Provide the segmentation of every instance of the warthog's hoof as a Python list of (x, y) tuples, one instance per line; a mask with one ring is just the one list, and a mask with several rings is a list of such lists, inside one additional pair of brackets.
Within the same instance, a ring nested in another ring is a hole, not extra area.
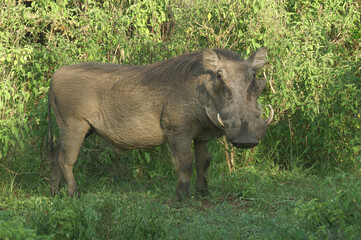
[(210, 194), (209, 190), (206, 188), (205, 189), (195, 190), (203, 197), (209, 196)]
[(180, 183), (179, 183), (177, 188), (176, 191), (176, 196), (178, 201), (182, 201), (184, 199), (189, 198), (190, 194), (189, 191), (189, 187), (190, 183), (188, 182), (186, 183), (182, 182)]
[(55, 183), (51, 182), (50, 186), (51, 190), (51, 194), (53, 197), (58, 194), (60, 193), (60, 185), (59, 183)]

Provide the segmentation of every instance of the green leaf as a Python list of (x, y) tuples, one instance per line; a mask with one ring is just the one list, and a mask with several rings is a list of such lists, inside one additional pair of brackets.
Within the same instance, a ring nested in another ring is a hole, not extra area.
[(146, 152), (145, 151), (144, 155), (147, 162), (148, 163), (150, 163), (151, 157), (150, 159), (150, 154)]

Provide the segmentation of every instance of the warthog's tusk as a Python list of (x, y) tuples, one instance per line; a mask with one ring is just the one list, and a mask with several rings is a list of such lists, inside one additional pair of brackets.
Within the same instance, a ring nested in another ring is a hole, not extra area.
[(268, 125), (272, 122), (274, 115), (274, 111), (271, 105), (268, 105), (268, 106), (270, 109), (270, 115), (266, 121), (266, 125)]
[(217, 115), (217, 119), (221, 126), (224, 127), (225, 127), (224, 124), (223, 120), (221, 118), (219, 112)]

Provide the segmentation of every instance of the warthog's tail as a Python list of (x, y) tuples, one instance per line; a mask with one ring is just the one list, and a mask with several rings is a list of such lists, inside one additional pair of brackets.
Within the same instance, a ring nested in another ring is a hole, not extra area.
[(54, 196), (59, 190), (60, 177), (61, 177), (60, 169), (58, 161), (59, 151), (59, 147), (58, 145), (55, 149), (54, 146), (52, 131), (51, 110), (50, 98), (50, 94), (49, 92), (48, 99), (48, 135), (47, 146), (48, 156), (50, 164), (50, 171), (49, 175), (51, 190), (52, 195)]
[(53, 155), (54, 151), (54, 146), (52, 133), (52, 129), (51, 112), (50, 95), (49, 93), (48, 96), (48, 131), (47, 148), (50, 156)]

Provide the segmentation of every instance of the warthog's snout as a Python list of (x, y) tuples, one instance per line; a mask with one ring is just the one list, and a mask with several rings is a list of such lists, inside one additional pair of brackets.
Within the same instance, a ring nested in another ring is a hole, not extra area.
[(244, 140), (246, 141), (238, 142), (232, 142), (233, 145), (238, 148), (244, 148), (244, 149), (256, 147), (254, 146), (258, 145), (259, 141), (255, 140)]

